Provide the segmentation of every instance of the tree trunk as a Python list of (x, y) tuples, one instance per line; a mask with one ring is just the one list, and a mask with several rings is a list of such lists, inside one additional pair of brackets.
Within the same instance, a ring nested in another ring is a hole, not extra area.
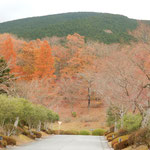
[(17, 127), (19, 122), (19, 117), (17, 117), (15, 123), (14, 122), (14, 127), (18, 128)]
[(123, 104), (120, 112), (121, 125), (121, 130), (123, 128), (124, 124), (124, 117), (123, 119), (124, 115)]
[(32, 125), (31, 123), (28, 123), (28, 127), (29, 131), (31, 131)]
[(11, 135), (11, 131), (8, 129), (6, 133), (6, 136), (10, 136)]
[(91, 97), (90, 92), (90, 88), (88, 88), (88, 109), (90, 109)]
[(5, 118), (2, 122), (2, 126), (1, 124), (2, 128), (4, 128), (5, 120)]
[(48, 122), (44, 122), (44, 129), (47, 130), (48, 130), (48, 126), (49, 126)]
[(115, 132), (117, 132), (117, 122), (115, 120), (114, 131)]
[(71, 102), (71, 113), (75, 112), (74, 111), (74, 104), (75, 103)]
[(51, 130), (53, 130), (53, 122), (52, 120), (50, 126)]
[(124, 116), (122, 112), (121, 115), (121, 130), (123, 128), (124, 124), (123, 116)]
[(39, 123), (37, 127), (37, 131), (40, 132), (41, 130), (41, 121), (39, 119)]
[(143, 114), (142, 119), (141, 128), (144, 128), (148, 126), (150, 119), (150, 108), (148, 108)]

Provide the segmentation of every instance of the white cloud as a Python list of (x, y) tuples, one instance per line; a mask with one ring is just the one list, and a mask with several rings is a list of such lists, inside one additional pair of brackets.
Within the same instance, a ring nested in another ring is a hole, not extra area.
[(150, 21), (150, 17), (149, 0), (4, 0), (6, 1), (2, 0), (0, 2), (0, 21), (4, 21), (22, 18), (35, 16), (39, 16), (67, 12), (87, 11), (102, 12), (112, 13), (125, 15), (131, 18), (140, 19), (149, 19)]

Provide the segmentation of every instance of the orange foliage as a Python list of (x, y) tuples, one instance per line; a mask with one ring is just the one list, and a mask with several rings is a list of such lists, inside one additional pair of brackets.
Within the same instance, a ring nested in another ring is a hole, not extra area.
[(2, 52), (2, 54), (7, 61), (11, 61), (10, 60), (13, 62), (17, 61), (16, 60), (16, 54), (14, 50), (12, 40), (10, 36), (9, 35), (5, 41), (4, 41), (3, 45), (2, 49), (3, 47), (1, 54)]
[[(12, 72), (19, 73), (22, 84), (20, 84), (20, 89), (24, 89), (22, 87), (26, 81), (26, 92), (29, 92), (29, 88), (31, 86), (30, 93), (24, 93), (21, 95), (30, 95), (26, 98), (37, 101), (39, 97), (40, 101), (49, 100), (49, 96), (54, 99), (54, 95), (58, 98), (57, 89), (59, 87), (63, 88), (66, 84), (66, 90), (71, 91), (71, 93), (66, 93), (63, 95), (70, 97), (74, 96), (78, 96), (79, 94), (76, 95), (74, 88), (77, 90), (79, 89), (83, 94), (83, 99), (88, 99), (85, 96), (87, 92), (88, 80), (90, 84), (91, 91), (98, 92), (95, 94), (99, 95), (105, 99), (109, 99), (117, 101), (118, 100), (124, 101), (128, 99), (131, 101), (137, 94), (142, 84), (147, 82), (147, 80), (144, 76), (145, 71), (149, 75), (150, 61), (150, 57), (149, 52), (150, 46), (146, 42), (142, 42), (132, 43), (129, 45), (112, 44), (108, 45), (96, 42), (89, 42), (85, 43), (84, 37), (80, 35), (76, 33), (68, 36), (62, 40), (64, 40), (63, 44), (57, 41), (56, 44), (50, 44), (54, 47), (51, 48), (47, 41), (38, 40), (27, 42), (18, 39), (13, 36), (6, 34), (0, 36), (0, 53), (11, 65)], [(78, 89), (74, 86), (77, 79), (80, 80), (83, 78), (78, 78), (82, 73), (86, 79), (86, 81), (82, 80), (82, 84), (78, 84)], [(57, 80), (54, 80), (53, 86), (51, 87), (52, 83), (47, 79), (54, 77), (54, 71), (57, 76)], [(141, 36), (147, 37), (144, 31)], [(54, 91), (54, 85), (58, 87)], [(46, 95), (43, 99), (44, 90)], [(130, 91), (126, 94), (125, 92), (126, 90)], [(53, 54), (51, 53), (53, 48)], [(59, 81), (64, 81), (60, 83)], [(72, 95), (72, 90), (74, 92)]]
[(14, 45), (12, 37), (9, 35), (7, 35), (7, 36), (3, 41), (1, 44), (1, 54), (8, 63), (9, 67), (11, 68), (11, 72), (14, 73), (16, 73), (18, 69), (17, 65), (16, 64), (16, 56), (17, 56), (15, 51), (14, 49)]
[(67, 55), (69, 59), (67, 60), (67, 64), (61, 71), (62, 75), (65, 76), (74, 76), (86, 67), (89, 62), (88, 63), (86, 58), (85, 60), (85, 58), (82, 54), (83, 50), (84, 52), (85, 44), (84, 37), (79, 35), (79, 34), (76, 33), (72, 35), (68, 35), (67, 38), (67, 47), (69, 51), (68, 50), (68, 55)]
[(17, 39), (16, 37), (9, 34), (1, 34), (0, 37), (0, 54), (5, 58), (8, 63), (12, 73), (14, 74), (22, 80), (24, 79), (27, 80), (47, 78), (49, 78), (53, 76), (55, 70), (54, 67), (54, 57), (53, 57), (51, 52), (51, 48), (47, 41), (42, 41), (38, 39), (39, 40), (34, 41), (26, 42), (22, 40)]
[(28, 80), (35, 79), (49, 78), (53, 76), (55, 70), (54, 69), (54, 59), (51, 53), (51, 49), (47, 41), (41, 42), (43, 41), (37, 40), (34, 42), (25, 43), (25, 45), (23, 48), (21, 53), (19, 57), (20, 59), (20, 65), (22, 74), (22, 78)]
[(19, 64), (20, 68), (21, 78), (26, 80), (30, 80), (34, 77), (33, 76), (35, 69), (35, 48), (33, 43), (32, 41), (28, 43), (26, 43), (25, 41), (24, 46), (20, 54), (19, 55)]
[(45, 42), (42, 42), (40, 47), (37, 51), (35, 55), (35, 68), (34, 77), (37, 78), (46, 78), (44, 77), (48, 78), (53, 76), (55, 70), (54, 67), (54, 58), (52, 56), (51, 52), (51, 48), (47, 41), (43, 41)]

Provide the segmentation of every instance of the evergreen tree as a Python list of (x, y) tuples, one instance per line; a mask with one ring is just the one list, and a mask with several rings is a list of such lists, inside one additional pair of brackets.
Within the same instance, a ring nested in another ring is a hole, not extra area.
[(10, 82), (12, 81), (13, 75), (10, 74), (10, 69), (9, 69), (7, 64), (3, 57), (0, 57), (0, 94), (4, 93), (8, 93), (8, 89), (10, 86)]

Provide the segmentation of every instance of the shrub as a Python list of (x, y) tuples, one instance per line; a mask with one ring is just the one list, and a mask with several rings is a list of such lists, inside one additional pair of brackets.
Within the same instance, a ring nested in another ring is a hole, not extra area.
[(114, 132), (114, 128), (116, 128), (112, 125), (110, 128), (110, 132)]
[(1, 142), (0, 140), (0, 148), (6, 148), (7, 144), (6, 140), (2, 140)]
[(62, 135), (66, 134), (65, 133), (65, 131), (63, 130), (59, 130), (59, 134)]
[(18, 126), (17, 129), (19, 131), (22, 133), (24, 132), (24, 129)]
[(29, 131), (24, 129), (22, 133), (23, 135), (28, 136), (30, 135), (30, 132)]
[(108, 142), (110, 142), (119, 136), (113, 136), (115, 137), (109, 137), (108, 140), (107, 138)]
[[(142, 119), (141, 115), (137, 114), (138, 115), (132, 114), (126, 114), (123, 119), (124, 121), (123, 128), (125, 129), (129, 132), (131, 132), (135, 131), (140, 128), (141, 123)], [(120, 128), (120, 121), (118, 124), (118, 128)]]
[(128, 141), (129, 146), (130, 145), (134, 145), (135, 141), (135, 132), (134, 132), (129, 136)]
[(106, 136), (111, 133), (110, 131), (106, 131), (104, 135)]
[(128, 140), (125, 140), (119, 143), (115, 143), (114, 146), (114, 150), (120, 150), (125, 148), (129, 146), (128, 144)]
[(110, 132), (110, 133), (106, 135), (107, 140), (109, 137), (112, 137), (112, 135), (116, 135), (116, 133), (114, 132)]
[(41, 128), (41, 131), (46, 132), (47, 132), (47, 130), (43, 128)]
[(128, 142), (129, 135), (124, 135), (126, 136), (121, 136), (114, 139), (113, 139), (111, 144), (113, 148), (116, 144), (120, 143), (119, 142), (119, 139), (121, 139), (121, 143), (122, 142), (127, 140)]
[(79, 135), (79, 132), (74, 130), (67, 130), (69, 131), (64, 131), (64, 134), (67, 135)]
[(36, 131), (32, 131), (32, 132), (36, 137), (37, 138), (41, 138), (42, 136), (42, 134), (41, 133)]
[(65, 133), (65, 131), (63, 130), (51, 130), (51, 133), (54, 134), (59, 135), (57, 134), (64, 135)]
[(24, 128), (23, 130), (22, 128), (18, 126), (16, 129), (15, 134), (18, 135), (24, 132)]
[(72, 131), (66, 131), (62, 130), (49, 130), (50, 134), (54, 134), (58, 135), (58, 134), (62, 135), (69, 134), (69, 132), (70, 132), (70, 135)]
[(49, 130), (42, 129), (40, 130), (48, 134), (54, 134), (54, 130), (48, 129)]
[(139, 129), (139, 130), (132, 134), (131, 135), (129, 139), (130, 141), (131, 139), (131, 142), (129, 141), (130, 146), (131, 144), (135, 144), (136, 146), (143, 145), (147, 145), (149, 149), (150, 147), (150, 141), (149, 143), (150, 139), (150, 130), (147, 128), (141, 128), (143, 129)]
[(59, 134), (59, 130), (52, 130), (52, 134)]
[(23, 126), (23, 129), (28, 130), (28, 126)]
[[(16, 117), (22, 118), (21, 119), (21, 123), (18, 124), (21, 126), (25, 125), (31, 126), (38, 127), (36, 126), (40, 123), (39, 122), (38, 120), (42, 120), (42, 124), (43, 126), (44, 122), (49, 122), (49, 123), (53, 121), (54, 122), (59, 119), (59, 116), (55, 113), (43, 106), (39, 105), (32, 104), (32, 103), (24, 99), (20, 98), (18, 98), (8, 97), (4, 95), (0, 95), (0, 112), (1, 116), (0, 121), (5, 123), (4, 124), (3, 131), (5, 135), (14, 134), (16, 134), (17, 133), (14, 127), (14, 122), (16, 121)], [(28, 130), (28, 126), (27, 129), (24, 126), (25, 131), (26, 130)], [(27, 134), (26, 132), (25, 134)]]
[(24, 120), (20, 120), (18, 126), (19, 124), (19, 127), (23, 128), (23, 127), (28, 125), (26, 121)]
[(117, 136), (122, 136), (128, 134), (128, 131), (125, 129), (120, 129), (117, 134), (119, 135)]
[(117, 121), (118, 121), (120, 117), (119, 118), (119, 114), (120, 108), (119, 107), (114, 105), (110, 105), (108, 109), (107, 110), (107, 120), (106, 121), (108, 126), (110, 126), (114, 124), (116, 120)]
[(92, 130), (92, 135), (100, 136), (105, 135), (103, 134), (107, 131), (103, 129), (97, 129), (93, 131)]
[(11, 137), (5, 136), (3, 136), (3, 138), (7, 143), (7, 145), (16, 145), (16, 140)]
[(3, 135), (9, 135), (9, 137), (11, 132), (11, 135), (16, 131), (14, 130), (15, 128), (13, 124), (8, 123), (4, 125), (3, 129), (5, 134)]
[(110, 133), (106, 136), (106, 137), (109, 142), (118, 137), (117, 133), (112, 132)]
[(85, 130), (82, 130), (82, 132), (81, 130), (79, 134), (82, 135), (90, 135), (90, 132)]
[(34, 135), (30, 134), (28, 137), (32, 139), (35, 139), (36, 137), (36, 135), (32, 134)]
[(32, 133), (29, 131), (28, 130), (24, 130), (22, 134), (32, 139), (38, 138), (37, 137), (34, 133)]
[(48, 129), (46, 132), (48, 134), (54, 134), (55, 132), (55, 130)]
[(72, 117), (76, 117), (77, 116), (76, 112), (72, 112)]

